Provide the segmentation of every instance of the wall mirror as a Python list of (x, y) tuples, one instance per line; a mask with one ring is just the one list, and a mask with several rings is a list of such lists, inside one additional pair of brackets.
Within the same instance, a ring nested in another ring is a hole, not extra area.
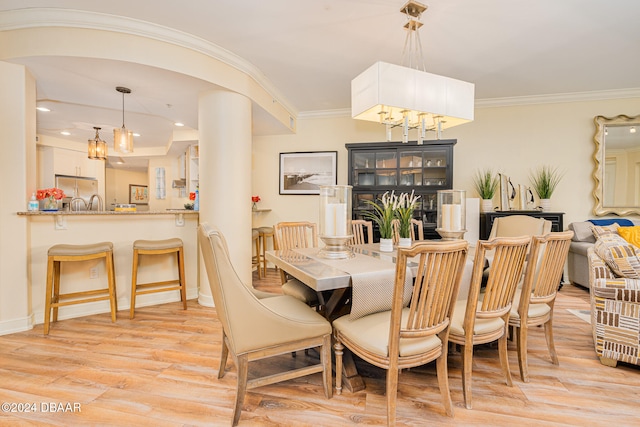
[(595, 148), (594, 158), (595, 166), (593, 177), (595, 181), (595, 188), (593, 193), (595, 200), (594, 215), (600, 215), (615, 214), (619, 215), (640, 214), (640, 116), (630, 117), (623, 114), (612, 118), (597, 115), (594, 120), (596, 127), (596, 131), (594, 136)]

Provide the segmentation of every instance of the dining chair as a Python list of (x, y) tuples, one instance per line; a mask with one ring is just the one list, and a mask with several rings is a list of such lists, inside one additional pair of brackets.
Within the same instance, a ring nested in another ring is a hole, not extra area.
[[(423, 221), (413, 218), (411, 220), (411, 232), (410, 236), (412, 241), (420, 240), (424, 240), (424, 236)], [(400, 237), (399, 234), (400, 223), (398, 219), (394, 219), (392, 222), (392, 227), (393, 235), (392, 237), (394, 245), (397, 245)]]
[[(342, 381), (342, 359), (345, 346), (362, 359), (387, 371), (386, 387), (387, 405), (387, 425), (395, 426), (398, 377), (400, 369), (415, 367), (436, 360), (437, 379), (446, 414), (453, 417), (453, 407), (449, 391), (447, 361), (449, 327), (453, 304), (456, 299), (468, 250), (468, 241), (436, 241), (419, 242), (409, 248), (399, 248), (397, 252), (396, 270), (391, 310), (369, 314), (355, 319), (348, 314), (333, 320), (336, 364), (336, 393), (341, 395)], [(413, 292), (408, 306), (403, 306), (403, 300), (408, 257), (417, 264)]]
[(530, 256), (522, 287), (517, 289), (514, 298), (509, 319), (509, 326), (513, 327), (516, 340), (520, 375), (523, 382), (529, 382), (527, 355), (527, 341), (528, 329), (535, 326), (544, 325), (545, 336), (552, 363), (559, 365), (553, 338), (553, 310), (559, 284), (561, 280), (571, 241), (573, 235), (573, 231), (549, 233), (543, 236), (533, 236), (530, 251)]
[(349, 245), (356, 245), (360, 244), (373, 243), (373, 225), (372, 221), (362, 220), (352, 220), (352, 230), (353, 236), (351, 240), (349, 241)]
[(491, 240), (497, 237), (516, 237), (526, 235), (530, 236), (539, 235), (543, 235), (551, 232), (552, 222), (544, 219), (545, 218), (537, 218), (525, 215), (509, 215), (511, 216), (499, 217), (494, 219), (488, 240)]
[[(512, 386), (512, 381), (508, 363), (507, 346), (507, 330), (509, 317), (516, 288), (521, 279), (527, 251), (531, 240), (529, 236), (498, 238), (487, 241), (478, 241), (475, 252), (474, 265), (470, 285), (468, 298), (456, 301), (450, 329), (449, 341), (460, 346), (463, 366), (462, 381), (464, 400), (467, 409), (471, 409), (472, 389), (472, 368), (473, 346), (498, 341), (498, 350), (501, 366), (507, 385)], [(481, 288), (486, 255), (489, 250), (494, 252), (493, 261), (484, 292), (481, 295)]]
[[(333, 392), (331, 379), (331, 325), (326, 319), (295, 298), (285, 295), (281, 295), (260, 299), (240, 280), (229, 258), (226, 242), (222, 232), (204, 222), (199, 227), (199, 242), (218, 318), (222, 325), (223, 336), (218, 379), (224, 377), (227, 358), (230, 352), (237, 370), (237, 384), (232, 423), (235, 427), (239, 420), (246, 390), (316, 373), (322, 373), (325, 397), (331, 398)], [(320, 361), (316, 364), (292, 369), (263, 377), (248, 379), (248, 366), (250, 362), (294, 351), (320, 347)]]
[[(318, 243), (317, 224), (305, 221), (298, 222), (280, 222), (274, 226), (274, 246), (276, 250), (303, 248), (318, 247)], [(320, 302), (318, 298), (317, 292), (305, 284), (289, 275), (280, 268), (283, 293), (294, 297), (302, 301), (311, 306), (319, 306)]]

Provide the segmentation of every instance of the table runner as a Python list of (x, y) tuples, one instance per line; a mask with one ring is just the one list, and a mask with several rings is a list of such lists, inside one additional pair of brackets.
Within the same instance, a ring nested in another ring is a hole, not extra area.
[[(351, 276), (352, 290), (352, 304), (350, 318), (354, 320), (366, 315), (391, 309), (396, 270), (396, 265), (392, 260), (392, 256), (387, 260), (357, 253), (354, 258), (338, 260), (327, 259), (318, 256), (318, 248), (296, 249), (295, 250), (317, 261), (346, 272)], [(408, 305), (412, 294), (413, 286), (413, 277), (411, 269), (407, 267), (404, 290), (403, 301), (404, 306)]]

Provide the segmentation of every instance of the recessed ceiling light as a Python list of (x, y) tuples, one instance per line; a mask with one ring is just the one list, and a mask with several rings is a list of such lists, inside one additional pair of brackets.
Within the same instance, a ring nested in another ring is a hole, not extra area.
[(174, 122), (175, 126), (182, 127), (184, 126), (184, 124), (180, 122), (176, 122), (175, 124)]
[(51, 110), (49, 108), (43, 107), (36, 107), (37, 110), (43, 112), (50, 112)]
[(636, 133), (636, 128), (632, 126), (629, 131), (631, 132), (629, 133)]
[(63, 135), (67, 136), (71, 135), (71, 132), (67, 131), (61, 131), (60, 133)]
[(140, 137), (140, 134), (139, 133), (135, 133), (134, 131), (133, 136), (136, 137)]

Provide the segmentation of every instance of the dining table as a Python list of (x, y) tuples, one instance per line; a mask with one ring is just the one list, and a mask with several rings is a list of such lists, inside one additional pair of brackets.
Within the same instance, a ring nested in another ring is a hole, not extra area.
[[(356, 311), (361, 315), (384, 310), (390, 307), (395, 278), (397, 247), (391, 252), (381, 252), (378, 242), (351, 246), (353, 256), (345, 259), (329, 259), (321, 256), (319, 247), (266, 251), (266, 259), (289, 275), (297, 279), (317, 292), (324, 316), (331, 321), (342, 315), (347, 315)], [(352, 392), (364, 389), (364, 382), (358, 373), (351, 354), (346, 350), (343, 357), (343, 385)], [(473, 247), (470, 246), (461, 280), (458, 299), (467, 299), (473, 268)], [(407, 280), (411, 281), (418, 267), (417, 263), (409, 259), (407, 263)], [(409, 295), (412, 287), (408, 285)]]

